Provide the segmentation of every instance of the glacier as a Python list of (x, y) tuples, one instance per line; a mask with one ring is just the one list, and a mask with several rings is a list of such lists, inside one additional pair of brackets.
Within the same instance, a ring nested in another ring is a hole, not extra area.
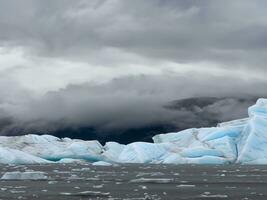
[(94, 165), (107, 166), (120, 163), (141, 163), (164, 164), (263, 164), (267, 164), (267, 99), (260, 98), (254, 106), (248, 107), (248, 118), (221, 123), (214, 127), (192, 128), (177, 132), (156, 135), (152, 138), (154, 143), (140, 142), (136, 142), (125, 145), (114, 142), (107, 142), (103, 147), (97, 140), (85, 141), (77, 139), (63, 138), (59, 138), (49, 135), (32, 135), (32, 134), (20, 136), (0, 136), (0, 163), (5, 164), (31, 164), (42, 163), (46, 164), (53, 163), (69, 163), (90, 162)]

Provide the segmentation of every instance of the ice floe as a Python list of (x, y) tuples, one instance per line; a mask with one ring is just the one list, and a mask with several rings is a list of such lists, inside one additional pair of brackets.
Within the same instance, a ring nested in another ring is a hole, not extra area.
[(93, 163), (92, 164), (92, 165), (97, 166), (112, 166), (112, 164), (104, 161), (98, 161)]
[(12, 172), (7, 172), (0, 178), (3, 180), (46, 180), (49, 178), (47, 177), (45, 172), (37, 171), (31, 171), (25, 172), (16, 171)]

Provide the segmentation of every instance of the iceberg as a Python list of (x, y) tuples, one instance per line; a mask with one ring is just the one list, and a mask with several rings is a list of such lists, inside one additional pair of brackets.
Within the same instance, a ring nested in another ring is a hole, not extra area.
[(77, 159), (81, 159), (91, 161), (96, 161), (101, 160), (100, 155), (103, 149), (101, 144), (97, 141), (84, 141), (75, 139), (73, 140), (66, 138), (61, 139), (53, 136), (47, 135), (41, 135), (43, 136), (35, 135), (26, 135), (24, 136), (16, 136), (12, 137), (2, 136), (0, 138), (0, 147), (5, 147), (14, 149), (19, 150), (32, 155), (46, 160), (53, 161), (58, 161), (65, 158)]
[(135, 142), (125, 145), (114, 142), (108, 142), (103, 146), (97, 141), (85, 141), (76, 139), (64, 138), (59, 138), (49, 135), (30, 135), (7, 137), (9, 136), (0, 136), (0, 163), (7, 164), (24, 164), (47, 163), (63, 163), (90, 162), (97, 166), (99, 165), (106, 166), (116, 163), (143, 163), (166, 164), (229, 164), (233, 163), (246, 164), (267, 164), (267, 99), (259, 99), (256, 103), (248, 109), (248, 118), (221, 123), (214, 127), (192, 128), (177, 132), (156, 135), (152, 138), (154, 143), (142, 142)]
[(126, 145), (120, 144), (116, 142), (107, 142), (103, 148), (104, 149), (102, 155), (104, 160), (110, 161), (113, 162), (119, 161), (118, 160), (120, 154), (124, 149)]
[(240, 140), (237, 147), (238, 149), (238, 157), (237, 161), (238, 163), (251, 164), (266, 164), (267, 156), (267, 100), (265, 99), (259, 99), (255, 105), (250, 107), (248, 110), (249, 116), (249, 120), (244, 129), (240, 138)]
[(5, 164), (31, 164), (46, 163), (50, 163), (49, 161), (35, 156), (24, 152), (19, 150), (13, 149), (8, 148), (0, 147), (0, 163)]

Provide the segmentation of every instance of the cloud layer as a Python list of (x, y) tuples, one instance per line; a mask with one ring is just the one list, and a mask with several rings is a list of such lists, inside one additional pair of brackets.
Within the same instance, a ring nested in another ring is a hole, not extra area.
[[(266, 96), (267, 77), (267, 18), (264, 1), (218, 1), (206, 0), (202, 1), (148, 0), (144, 1), (118, 0), (79, 0), (75, 1), (67, 0), (30, 0), (25, 2), (11, 1), (0, 1), (0, 125), (2, 134), (16, 134), (23, 130), (53, 130), (64, 127), (94, 126), (100, 130), (136, 128), (156, 124), (160, 124), (185, 119), (182, 112), (174, 112), (165, 108), (172, 101), (186, 98), (206, 96), (211, 97), (231, 97)], [(223, 109), (222, 113), (232, 112), (234, 103), (226, 101), (222, 104), (215, 104), (214, 110)], [(244, 107), (251, 103), (250, 101), (235, 112), (220, 119), (224, 120), (244, 115)]]

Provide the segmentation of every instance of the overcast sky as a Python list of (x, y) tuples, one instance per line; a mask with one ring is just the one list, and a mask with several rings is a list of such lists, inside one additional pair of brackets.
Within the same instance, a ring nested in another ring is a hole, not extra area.
[[(147, 123), (158, 120), (156, 116), (163, 112), (159, 107), (173, 100), (201, 96), (266, 96), (267, 76), (267, 16), (266, 11), (267, 1), (261, 0), (227, 0), (223, 1), (205, 0), (200, 1), (190, 0), (45, 0), (29, 0), (25, 1), (11, 0), (2, 0), (0, 6), (0, 119), (11, 119), (17, 123), (33, 123), (38, 120), (50, 124), (60, 120), (64, 120), (71, 124), (75, 123), (104, 125), (118, 123), (127, 124), (124, 120), (139, 124)], [(169, 120), (169, 113), (164, 115)], [(116, 123), (110, 120), (117, 119)]]

